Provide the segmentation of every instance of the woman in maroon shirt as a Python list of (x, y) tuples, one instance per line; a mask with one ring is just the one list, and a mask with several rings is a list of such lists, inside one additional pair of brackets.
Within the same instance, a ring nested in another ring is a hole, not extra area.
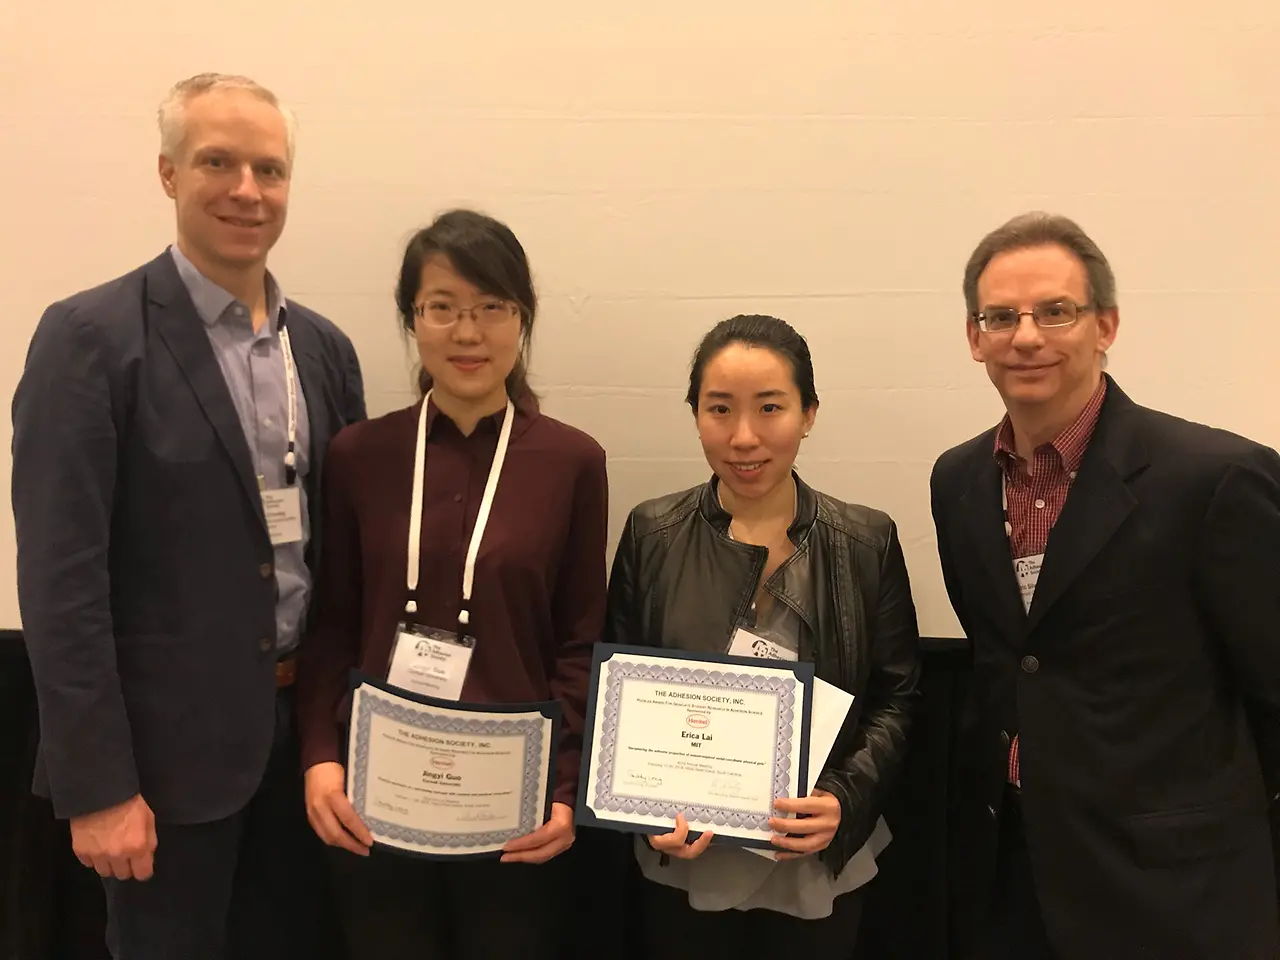
[[(607, 481), (604, 451), (590, 436), (542, 414), (525, 378), (525, 358), (537, 303), (524, 250), (507, 226), (472, 211), (452, 211), (412, 238), (405, 252), (396, 296), (402, 323), (418, 342), (423, 402), (347, 428), (332, 441), (325, 470), (325, 532), (313, 619), (299, 658), (297, 700), (308, 813), (315, 832), (334, 849), (335, 878), (352, 958), (556, 957), (561, 862), (552, 860), (574, 840), (573, 816), (591, 649), (602, 628), (606, 598)], [(516, 703), (557, 699), (563, 707), (563, 737), (557, 748), (553, 807), (549, 822), (527, 836), (509, 841), (500, 859), (442, 861), (370, 852), (371, 837), (344, 794), (343, 731), (349, 717), (348, 676), (352, 667), (385, 678), (407, 604), (420, 625), (456, 632), (461, 620), (475, 642), (461, 687), (450, 695), (467, 702)], [(507, 415), (513, 418), (489, 518), (482, 531), (468, 603), (464, 598), (464, 565)], [(426, 443), (417, 570), (410, 567), (409, 535), (419, 421), (424, 402)]]

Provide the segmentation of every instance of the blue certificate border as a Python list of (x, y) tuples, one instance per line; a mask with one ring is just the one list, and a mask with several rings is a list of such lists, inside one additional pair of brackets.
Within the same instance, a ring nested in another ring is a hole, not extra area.
[[(679, 812), (708, 823), (767, 830), (767, 818), (741, 811), (700, 804), (692, 797), (688, 806), (618, 796), (612, 791), (613, 737), (622, 680), (633, 678), (771, 692), (779, 694), (781, 716), (778, 741), (774, 745), (773, 796), (806, 796), (808, 791), (807, 776), (814, 668), (812, 663), (699, 653), (662, 648), (600, 644), (595, 645), (584, 727), (584, 739), (575, 817), (577, 825), (644, 834), (670, 833), (671, 825), (650, 825), (609, 818), (607, 810), (664, 817), (672, 821)], [(721, 667), (739, 667), (749, 674), (765, 669), (789, 672), (789, 677), (775, 679), (768, 687), (742, 687), (743, 674)], [(610, 669), (605, 681), (606, 666), (618, 653), (667, 661), (653, 667), (635, 667), (635, 671)], [(716, 841), (742, 846), (772, 849), (771, 842), (717, 834)], [(798, 781), (790, 791), (790, 753), (799, 746)], [(806, 689), (799, 718), (794, 716), (795, 690), (789, 684)], [(593, 765), (598, 765), (597, 797), (588, 798), (588, 788)], [(603, 710), (602, 744), (594, 742), (597, 712)], [(701, 834), (690, 831), (691, 841)]]
[[(373, 698), (361, 699), (361, 709), (353, 714), (348, 736), (355, 738), (356, 770), (346, 769), (347, 785), (354, 797), (353, 807), (369, 830), (407, 842), (454, 848), (458, 852), (440, 853), (406, 849), (375, 840), (373, 849), (401, 856), (432, 860), (495, 859), (503, 855), (501, 850), (476, 852), (470, 848), (501, 843), (534, 831), (549, 818), (554, 792), (557, 749), (561, 737), (562, 707), (557, 701), (516, 704), (467, 703), (437, 699), (400, 688), (373, 676), (353, 670), (350, 680), (351, 695), (362, 684), (405, 700), (456, 714), (452, 717), (435, 716)], [(380, 715), (416, 728), (437, 733), (463, 733), (473, 735), (524, 735), (524, 782), (519, 825), (511, 830), (455, 834), (435, 833), (407, 828), (366, 814), (366, 761), (373, 715)], [(534, 719), (496, 720), (467, 719), (466, 712), (501, 713), (535, 713), (551, 721), (546, 797), (539, 810), (537, 791), (544, 724)]]

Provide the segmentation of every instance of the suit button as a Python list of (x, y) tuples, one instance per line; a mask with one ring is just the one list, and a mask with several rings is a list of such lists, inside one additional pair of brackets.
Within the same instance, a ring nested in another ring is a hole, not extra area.
[(993, 820), (997, 819), (997, 814), (996, 810), (993, 805), (987, 805), (987, 811), (989, 815)]
[(271, 577), (274, 571), (272, 563), (264, 563), (260, 565), (259, 570), (260, 576), (264, 579)]
[(1021, 668), (1025, 673), (1032, 674), (1038, 671), (1040, 665), (1037, 658), (1029, 655), (1023, 658), (1021, 662)]
[(259, 648), (264, 653), (270, 652), (274, 645), (273, 639), (270, 637), (264, 637), (259, 640)]
[(1011, 742), (1011, 738), (1007, 730), (1001, 730), (1000, 737), (1003, 746), (1009, 747)]

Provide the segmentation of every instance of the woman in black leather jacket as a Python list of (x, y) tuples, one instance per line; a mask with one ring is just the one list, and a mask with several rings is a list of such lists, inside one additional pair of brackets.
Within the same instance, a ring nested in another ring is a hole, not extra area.
[(646, 957), (804, 955), (851, 957), (861, 914), (861, 886), (875, 874), (874, 856), (889, 839), (879, 812), (902, 763), (918, 677), (918, 629), (908, 576), (893, 520), (880, 511), (839, 501), (807, 486), (792, 469), (799, 447), (813, 426), (818, 407), (810, 355), (805, 339), (781, 319), (737, 315), (708, 332), (694, 356), (687, 397), (713, 477), (703, 485), (640, 504), (631, 511), (613, 563), (605, 640), (616, 643), (813, 661), (818, 677), (854, 695), (853, 705), (810, 797), (779, 801), (778, 811), (805, 816), (774, 822), (777, 860), (713, 841), (709, 832), (689, 844), (683, 816), (669, 834), (636, 840), (635, 855), (640, 864)]

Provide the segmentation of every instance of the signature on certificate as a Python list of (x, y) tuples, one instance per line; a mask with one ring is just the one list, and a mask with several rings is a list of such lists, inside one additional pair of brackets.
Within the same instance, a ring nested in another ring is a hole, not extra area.
[(626, 781), (628, 784), (648, 787), (651, 788), (661, 786), (663, 782), (661, 777), (632, 771), (626, 773)]
[(487, 822), (502, 819), (501, 815), (491, 812), (477, 811), (459, 815), (457, 818), (458, 822), (463, 822), (467, 823), (474, 822)]
[(377, 808), (387, 810), (402, 815), (408, 815), (410, 810), (406, 807), (399, 806), (379, 798), (374, 798), (371, 805)]

